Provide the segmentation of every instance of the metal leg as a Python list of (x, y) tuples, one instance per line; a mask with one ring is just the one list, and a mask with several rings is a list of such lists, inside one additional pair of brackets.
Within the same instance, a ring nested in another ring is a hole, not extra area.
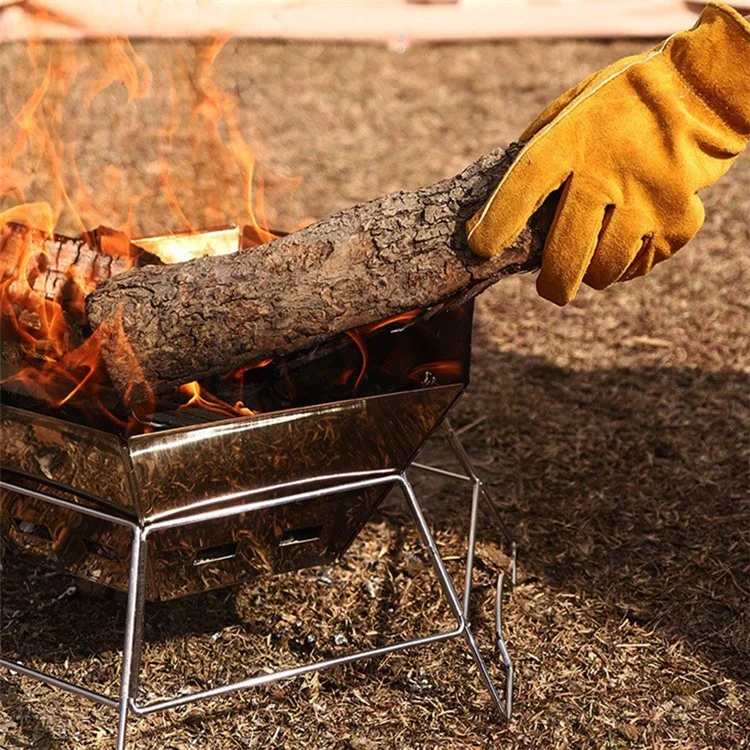
[[(464, 635), (485, 684), (501, 713), (506, 717), (510, 716), (513, 670), (502, 636), (502, 615), (501, 611), (502, 579), (498, 582), (498, 601), (496, 615), (496, 628), (507, 679), (505, 704), (499, 695), (470, 627), (468, 620), (479, 500), (483, 488), (472, 469), (467, 468), (468, 477), (439, 469), (431, 469), (439, 474), (472, 482), (473, 486), (467, 567), (463, 605), (459, 600), (411, 485), (405, 475), (390, 474), (341, 483), (333, 487), (325, 487), (198, 513), (180, 518), (162, 519), (142, 528), (127, 520), (0, 480), (0, 487), (87, 515), (130, 527), (133, 533), (119, 699), (115, 700), (4, 659), (0, 659), (0, 664), (119, 710), (116, 750), (125, 750), (129, 714), (141, 716), (194, 702), (360, 660), (447, 640)], [(450, 630), (293, 668), (259, 675), (236, 683), (139, 706), (137, 701), (146, 591), (146, 574), (148, 538), (152, 532), (163, 529), (180, 527), (328, 495), (335, 492), (347, 492), (394, 483), (400, 484), (429, 554), (435, 572), (457, 622), (457, 626)]]
[(503, 591), (504, 575), (502, 571), (498, 574), (496, 590), (495, 621), (495, 625), (496, 641), (503, 661), (506, 674), (506, 717), (510, 718), (512, 711), (514, 669), (512, 661), (506, 647), (503, 635), (502, 606), (503, 602)]
[[(145, 556), (146, 538), (141, 529), (134, 530), (132, 545), (126, 618), (125, 636), (123, 650), (119, 704), (119, 717), (116, 749), (125, 750), (126, 743), (127, 723), (130, 708), (131, 692), (131, 681), (133, 677), (133, 655), (135, 643), (136, 626), (139, 602), (145, 595), (145, 591), (140, 591), (144, 584), (143, 570), (140, 564), (141, 554)], [(137, 686), (137, 675), (133, 683)]]
[(482, 482), (476, 473), (467, 453), (447, 418), (444, 424), (448, 435), (448, 439), (453, 452), (472, 483), (472, 496), (470, 522), (468, 540), (464, 592), (464, 614), (468, 619), (473, 579), (473, 571), (476, 541), (476, 531), (478, 515), (478, 507), (479, 499), (482, 489)]
[[(447, 418), (444, 423), (450, 447), (463, 469), (463, 474), (424, 464), (414, 463), (411, 467), (451, 479), (464, 481), (472, 483), (472, 495), (463, 597), (463, 616), (469, 621), (477, 529), (479, 497), (483, 498), (496, 516), (503, 534), (510, 547), (510, 577), (511, 587), (515, 587), (517, 580), (517, 546), (506, 526), (497, 505), (479, 477), (467, 452)], [(506, 719), (511, 717), (514, 673), (513, 664), (504, 640), (502, 625), (502, 601), (505, 577), (502, 571), (498, 575), (496, 594), (495, 632), (497, 647), (502, 660), (505, 673), (505, 706), (502, 705), (496, 691), (490, 686), (491, 680), (485, 663), (479, 651), (470, 628), (467, 626), (467, 638), (484, 680)]]
[[(369, 658), (455, 638), (465, 633), (468, 626), (451, 580), (440, 556), (434, 539), (425, 521), (408, 480), (404, 475), (392, 475), (350, 484), (287, 496), (286, 501), (298, 500), (321, 493), (341, 492), (359, 486), (371, 486), (375, 484), (401, 484), (417, 523), (421, 537), (428, 550), (441, 587), (457, 620), (457, 626), (452, 629), (374, 649), (370, 649), (318, 662), (310, 663), (293, 668), (271, 671), (233, 683), (172, 698), (154, 700), (146, 705), (140, 705), (134, 698), (130, 703), (130, 712), (138, 716), (144, 716), (258, 686)], [(485, 664), (472, 636), (466, 639), (477, 661), (483, 678), (503, 714), (504, 710)], [(163, 528), (194, 523), (196, 517), (161, 521), (147, 527), (143, 533), (144, 538)], [(230, 509), (233, 515), (253, 509), (251, 505)]]
[[(466, 619), (449, 575), (446, 570), (438, 549), (412, 487), (406, 476), (402, 475), (402, 488), (423, 540), (430, 554), (433, 566), (452, 609), (459, 622), (464, 624), (463, 632), (478, 668), (482, 679), (498, 709), (506, 719), (510, 717), (509, 710), (512, 705), (508, 702), (504, 703), (497, 691), (485, 661), (472, 633), (470, 624)], [(509, 681), (509, 690), (512, 690), (512, 672), (506, 672), (506, 677)]]
[(470, 602), (473, 583), (473, 573), (476, 542), (476, 532), (478, 516), (478, 509), (481, 486), (479, 480), (474, 480), (472, 487), (472, 495), (466, 564), (464, 588), (463, 607), (464, 618), (470, 619)]
[(136, 700), (140, 682), (140, 674), (142, 658), (145, 618), (146, 594), (146, 579), (148, 544), (147, 534), (142, 536), (139, 564), (135, 626), (133, 639), (134, 643), (131, 666), (131, 679), (130, 688), (131, 708), (132, 713), (132, 703)]
[(496, 502), (478, 475), (471, 459), (450, 422), (447, 418), (444, 423), (450, 445), (454, 454), (466, 473), (468, 479), (478, 486), (481, 495), (495, 516), (500, 528), (510, 547), (511, 557), (511, 587), (515, 587), (517, 580), (517, 545), (506, 525)]

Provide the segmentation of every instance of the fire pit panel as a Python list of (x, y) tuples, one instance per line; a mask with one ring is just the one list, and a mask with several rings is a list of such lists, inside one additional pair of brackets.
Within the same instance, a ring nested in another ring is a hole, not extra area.
[[(289, 493), (274, 486), (296, 482), (300, 490), (330, 486), (348, 474), (402, 471), (463, 389), (459, 384), (366, 398), (137, 436), (122, 441), (111, 435), (10, 407), (3, 411), (4, 434), (3, 465), (15, 482), (80, 503), (113, 505), (140, 523), (191, 511), (266, 499)], [(246, 514), (227, 520), (155, 533), (148, 571), (148, 597), (165, 599), (232, 584), (261, 573), (286, 571), (331, 561), (345, 551), (385, 493), (379, 489), (331, 496)], [(50, 557), (72, 574), (123, 590), (128, 587), (129, 531), (11, 492), (2, 493), (3, 535), (18, 547)], [(105, 493), (112, 487), (114, 502)]]
[(115, 435), (31, 411), (3, 405), (0, 414), (2, 437), (0, 444), (0, 465), (3, 469), (38, 478), (43, 481), (76, 491), (80, 494), (100, 499), (129, 513), (136, 513), (134, 499), (129, 483), (124, 442)]
[[(2, 536), (16, 548), (48, 558), (75, 576), (122, 590), (127, 590), (131, 537), (129, 529), (99, 521), (93, 518), (16, 493), (0, 490), (0, 525)], [(73, 493), (67, 492), (44, 482), (3, 470), (3, 478), (31, 490), (43, 492), (78, 504), (96, 507), (97, 503)]]
[(460, 386), (444, 386), (424, 390), (358, 399), (260, 416), (223, 421), (205, 427), (181, 429), (132, 437), (129, 442), (129, 452), (138, 489), (141, 515), (145, 519), (174, 513), (187, 506), (232, 501), (247, 494), (249, 500), (274, 496), (272, 491), (257, 492), (281, 483), (323, 480), (326, 476), (355, 472), (401, 470), (450, 406), (461, 390)]

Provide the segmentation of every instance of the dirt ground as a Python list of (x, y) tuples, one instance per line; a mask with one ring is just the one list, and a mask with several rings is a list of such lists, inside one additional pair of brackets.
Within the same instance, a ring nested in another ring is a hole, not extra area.
[[(133, 722), (132, 747), (227, 750), (269, 747), (351, 750), (443, 748), (741, 748), (750, 747), (750, 508), (748, 504), (748, 272), (750, 268), (750, 159), (746, 156), (705, 196), (708, 218), (702, 233), (676, 258), (644, 278), (598, 294), (586, 289), (563, 311), (537, 298), (532, 277), (508, 279), (485, 293), (477, 304), (472, 386), (452, 418), (458, 426), (482, 419), (464, 441), (498, 499), (520, 550), (519, 586), (506, 602), (508, 647), (517, 665), (516, 712), (509, 726), (498, 720), (465, 649), (455, 642), (245, 693), (232, 699)], [(508, 143), (550, 98), (607, 63), (644, 46), (645, 42), (534, 42), (414, 47), (401, 54), (377, 47), (271, 44), (231, 41), (218, 56), (218, 81), (240, 101), (240, 125), (258, 152), (271, 223), (283, 229), (390, 190), (417, 186), (453, 174), (485, 150)], [(272, 664), (292, 664), (309, 653), (321, 658), (363, 644), (450, 624), (416, 538), (395, 500), (382, 509), (340, 567), (254, 581), (242, 588), (149, 607), (143, 682), (146, 696), (213, 685)], [(129, 199), (157, 180), (159, 118), (172, 104), (195, 104), (194, 46), (175, 42), (134, 45), (154, 73), (153, 95), (125, 109), (122, 87), (114, 86), (69, 112), (61, 140), (76, 145), (82, 181), (100, 185), (91, 199), (112, 225), (125, 223)], [(31, 569), (10, 552), (2, 560), (2, 648), (27, 662), (111, 691), (116, 680), (123, 615), (118, 599), (83, 596), (72, 580), (43, 565)], [(114, 713), (6, 672), (0, 676), (0, 745), (10, 750), (102, 749), (113, 747)], [(209, 162), (194, 159), (187, 115), (171, 144), (182, 210), (195, 225), (215, 224), (242, 213), (242, 190)], [(452, 572), (460, 579), (468, 498), (442, 479), (417, 484)], [(482, 643), (498, 666), (491, 639), (493, 579), (503, 559), (500, 531), (487, 516), (481, 527), (474, 620)], [(23, 46), (0, 49), (3, 98), (18, 103), (34, 86)], [(136, 223), (143, 234), (181, 228), (173, 212), (156, 198)], [(92, 43), (76, 51), (82, 81), (104, 63), (105, 49)], [(31, 164), (25, 196), (44, 197), (46, 177)], [(446, 446), (437, 440), (424, 458), (448, 461)], [(165, 94), (164, 71), (173, 73), (173, 97)]]

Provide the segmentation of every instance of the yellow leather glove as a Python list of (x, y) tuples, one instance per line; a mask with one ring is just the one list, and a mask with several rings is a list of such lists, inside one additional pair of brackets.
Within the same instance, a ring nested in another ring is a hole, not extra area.
[(545, 246), (536, 288), (541, 296), (561, 306), (573, 300), (582, 282), (597, 289), (648, 273), (655, 264), (670, 257), (698, 231), (704, 221), (704, 208), (696, 192), (718, 180), (750, 141), (750, 23), (726, 5), (709, 4), (692, 30), (674, 35), (653, 50), (620, 61), (589, 78), (551, 104), (519, 138), (527, 143), (486, 204), (467, 224), (469, 246), (480, 255), (488, 258), (509, 246), (552, 191), (563, 188)]

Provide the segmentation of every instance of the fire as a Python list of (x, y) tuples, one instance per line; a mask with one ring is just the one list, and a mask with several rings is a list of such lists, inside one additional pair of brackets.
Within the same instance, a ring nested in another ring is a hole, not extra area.
[[(369, 365), (369, 356), (365, 340), (368, 335), (385, 328), (393, 327), (394, 330), (413, 321), (423, 312), (419, 309), (415, 309), (347, 331), (346, 335), (353, 341), (360, 353), (361, 361), (353, 387), (353, 393), (357, 394), (366, 375)], [(354, 374), (355, 369), (346, 369), (341, 374), (338, 381), (342, 385), (347, 384)]]
[(358, 392), (363, 379), (366, 373), (368, 365), (368, 354), (362, 338), (362, 333), (358, 330), (353, 330), (346, 333), (355, 344), (359, 350), (362, 358), (361, 362), (361, 366), (353, 389), (355, 394)]
[[(263, 187), (253, 149), (243, 132), (235, 93), (223, 89), (216, 77), (216, 63), (227, 40), (212, 40), (196, 49), (195, 60), (184, 60), (184, 76), (193, 84), (193, 101), (177, 96), (173, 72), (167, 69), (151, 70), (127, 39), (110, 39), (97, 58), (73, 46), (28, 44), (24, 99), (11, 87), (5, 99), (9, 125), (0, 130), (0, 311), (2, 315), (2, 383), (5, 390), (22, 391), (54, 408), (77, 405), (129, 430), (140, 429), (154, 403), (150, 394), (138, 393), (139, 413), (118, 402), (109, 384), (101, 356), (104, 346), (130, 347), (117, 321), (92, 335), (86, 326), (84, 300), (99, 280), (73, 262), (56, 266), (60, 259), (50, 252), (56, 230), (85, 237), (93, 250), (122, 272), (130, 267), (127, 239), (149, 233), (151, 217), (169, 211), (173, 224), (162, 228), (162, 236), (142, 241), (146, 250), (161, 256), (163, 262), (182, 262), (198, 255), (230, 252), (275, 238), (266, 223)], [(148, 121), (149, 162), (107, 163), (107, 149), (97, 149), (102, 168), (86, 172), (79, 166), (91, 136), (79, 138), (79, 110), (88, 109), (89, 121), (101, 120), (100, 133), (106, 133), (114, 119), (127, 119), (137, 137)], [(215, 397), (198, 384), (188, 384), (177, 392), (184, 403), (231, 416), (252, 414), (239, 397), (234, 406)], [(170, 162), (177, 138), (192, 140), (192, 164)], [(198, 227), (232, 224), (245, 228), (214, 231), (209, 241)], [(115, 228), (113, 234), (90, 235), (88, 230), (100, 224)], [(172, 105), (162, 112), (157, 96), (165, 93)], [(50, 268), (56, 273), (54, 291), (47, 282)], [(178, 228), (185, 230), (182, 235), (165, 234)], [(211, 179), (210, 191), (200, 181)]]
[(386, 327), (404, 325), (413, 321), (423, 312), (421, 309), (414, 309), (361, 327), (357, 329), (359, 334), (368, 334)]
[[(31, 397), (53, 408), (73, 407), (98, 422), (103, 419), (128, 432), (148, 430), (156, 404), (153, 394), (131, 387), (122, 403), (107, 378), (102, 354), (112, 346), (125, 353), (135, 384), (140, 367), (118, 318), (91, 334), (85, 316), (85, 296), (109, 275), (129, 270), (144, 252), (166, 263), (183, 262), (199, 256), (225, 254), (275, 239), (267, 224), (264, 190), (255, 155), (240, 116), (237, 94), (221, 86), (216, 67), (228, 40), (214, 40), (196, 47), (194, 59), (183, 58), (183, 70), (170, 66), (152, 70), (126, 39), (111, 39), (102, 49), (98, 59), (74, 46), (28, 46), (25, 97), (10, 89), (5, 101), (10, 125), (0, 129), (0, 312), (2, 316), (2, 385), (4, 390)], [(166, 404), (207, 410), (228, 417), (253, 415), (244, 392), (250, 370), (272, 365), (265, 359), (222, 376), (221, 399), (196, 382), (181, 386)], [(362, 360), (336, 378), (356, 394), (365, 389), (368, 366), (367, 336), (390, 326), (396, 330), (414, 321), (422, 311), (412, 310), (349, 332)], [(107, 144), (113, 121), (125, 121), (134, 142), (110, 159)], [(452, 373), (450, 363), (431, 363), (410, 374), (415, 380)], [(292, 403), (297, 399), (295, 385), (288, 369), (279, 363), (277, 372)], [(79, 134), (81, 109), (87, 109), (87, 122), (100, 122), (91, 156), (92, 133)], [(69, 241), (75, 251), (66, 262), (57, 231), (79, 237)], [(102, 160), (95, 170), (82, 168), (83, 156)], [(154, 216), (168, 217), (161, 226), (152, 226)], [(177, 75), (182, 76), (182, 88), (178, 94)], [(173, 161), (177, 152), (189, 160)]]
[[(61, 408), (68, 404), (86, 403), (92, 412), (97, 412), (125, 429), (130, 427), (130, 421), (119, 417), (112, 409), (115, 399), (105, 392), (108, 386), (101, 359), (103, 341), (115, 342), (127, 350), (128, 346), (119, 319), (88, 337), (82, 333), (85, 323), (84, 296), (93, 286), (91, 279), (77, 273), (75, 268), (68, 269), (56, 294), (52, 299), (46, 291), (45, 269), (50, 259), (50, 245), (55, 244), (55, 238), (47, 233), (12, 223), (8, 219), (22, 218), (34, 214), (31, 206), (16, 208), (0, 216), (0, 315), (2, 322), (2, 343), (3, 387), (19, 390), (55, 408)], [(140, 404), (149, 404), (150, 398), (138, 398)], [(133, 354), (133, 369), (138, 366)]]
[(179, 386), (180, 393), (189, 399), (180, 408), (192, 407), (196, 407), (217, 413), (226, 416), (253, 416), (256, 412), (246, 407), (241, 401), (237, 401), (233, 406), (210, 393), (197, 382), (193, 382)]
[(419, 382), (423, 382), (434, 378), (447, 377), (453, 378), (461, 375), (463, 371), (463, 366), (461, 362), (457, 360), (442, 360), (423, 364), (413, 369), (409, 374), (409, 379)]

